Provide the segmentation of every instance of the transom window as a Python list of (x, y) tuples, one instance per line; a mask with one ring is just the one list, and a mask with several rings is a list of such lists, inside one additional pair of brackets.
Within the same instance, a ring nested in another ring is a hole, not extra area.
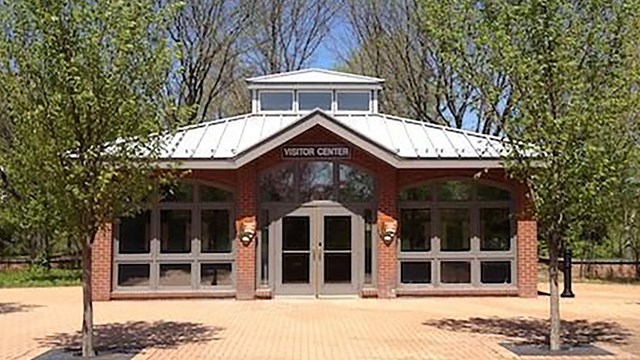
[(123, 218), (116, 224), (114, 234), (115, 249), (114, 260), (114, 283), (117, 290), (232, 289), (234, 285), (233, 264), (233, 194), (226, 190), (200, 183), (188, 182), (180, 182), (174, 185), (162, 187), (154, 204), (148, 209), (130, 217)]
[(299, 161), (287, 163), (283, 166), (269, 170), (261, 175), (259, 179), (259, 193), (261, 202), (281, 202), (302, 203), (319, 200), (331, 200), (343, 202), (369, 202), (373, 200), (375, 192), (374, 179), (367, 173), (347, 164), (336, 161)]
[(469, 180), (452, 180), (429, 183), (404, 189), (399, 194), (400, 245), (399, 250), (399, 279), (402, 286), (423, 286), (427, 284), (431, 286), (480, 286), (513, 285), (512, 275), (515, 271), (515, 243), (513, 219), (513, 205), (510, 191), (502, 188)]

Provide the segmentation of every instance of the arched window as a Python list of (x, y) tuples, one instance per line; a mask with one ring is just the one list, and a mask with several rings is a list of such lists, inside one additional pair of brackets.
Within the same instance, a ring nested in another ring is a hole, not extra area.
[(121, 219), (116, 225), (114, 235), (115, 246), (114, 257), (114, 291), (140, 290), (211, 289), (209, 290), (233, 288), (233, 239), (235, 235), (233, 228), (233, 192), (208, 184), (192, 181), (181, 181), (162, 187), (157, 194), (158, 201), (148, 209), (136, 215)]
[(400, 249), (399, 257), (400, 283), (406, 286), (415, 286), (419, 284), (433, 286), (454, 286), (459, 283), (476, 286), (514, 285), (512, 275), (515, 271), (515, 245), (513, 219), (513, 205), (510, 191), (492, 184), (469, 180), (445, 180), (422, 184), (404, 189), (399, 193)]
[(260, 175), (258, 183), (261, 202), (278, 202), (301, 203), (318, 200), (331, 200), (343, 202), (370, 202), (374, 200), (375, 194), (374, 178), (370, 174), (348, 164), (335, 161), (302, 161), (288, 163), (283, 166), (268, 170)]

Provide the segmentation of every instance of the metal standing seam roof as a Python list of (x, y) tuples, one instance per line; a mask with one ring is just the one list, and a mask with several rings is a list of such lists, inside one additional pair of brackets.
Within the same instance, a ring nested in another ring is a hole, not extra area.
[(505, 140), (502, 138), (384, 114), (360, 114), (338, 115), (328, 114), (317, 110), (309, 114), (261, 114), (253, 113), (206, 122), (182, 128), (172, 135), (167, 136), (165, 149), (160, 158), (164, 160), (203, 160), (230, 159), (270, 139), (289, 128), (314, 116), (325, 116), (355, 133), (364, 139), (375, 144), (400, 158), (409, 159), (454, 159), (467, 160), (500, 159), (506, 154)]

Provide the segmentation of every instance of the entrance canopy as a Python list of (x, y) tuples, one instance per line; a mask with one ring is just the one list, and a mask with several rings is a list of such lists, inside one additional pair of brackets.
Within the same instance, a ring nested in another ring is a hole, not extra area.
[(506, 153), (506, 142), (501, 138), (378, 113), (365, 113), (333, 114), (317, 109), (306, 114), (285, 114), (254, 113), (207, 122), (182, 128), (166, 139), (166, 147), (160, 159), (164, 163), (178, 163), (178, 167), (194, 169), (231, 169), (238, 168), (316, 126), (320, 126), (334, 133), (349, 143), (366, 151), (397, 168), (501, 168), (501, 159)]

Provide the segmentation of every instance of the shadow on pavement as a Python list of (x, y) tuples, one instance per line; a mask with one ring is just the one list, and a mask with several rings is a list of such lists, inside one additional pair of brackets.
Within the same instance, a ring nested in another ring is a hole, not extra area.
[(26, 304), (18, 303), (14, 302), (11, 302), (7, 303), (0, 303), (0, 315), (3, 314), (11, 313), (16, 312), (24, 312), (29, 311), (34, 308), (41, 307), (40, 305)]
[[(423, 325), (434, 327), (444, 330), (505, 336), (515, 343), (520, 344), (548, 344), (549, 320), (526, 318), (501, 318), (493, 317), (491, 318), (447, 319), (423, 322)], [(581, 345), (599, 342), (622, 345), (627, 343), (630, 332), (615, 322), (602, 321), (592, 322), (585, 320), (575, 320), (571, 321), (562, 321), (562, 338), (564, 343), (568, 345)]]
[[(147, 322), (137, 321), (138, 322), (114, 323), (94, 326), (94, 343), (98, 351), (112, 351), (135, 352), (147, 348), (173, 348), (186, 344), (206, 342), (219, 339), (216, 335), (224, 329), (212, 327), (197, 323), (165, 321)], [(81, 334), (79, 331), (75, 333), (58, 333), (38, 339), (39, 344), (48, 347), (59, 347), (71, 350), (80, 349)]]

